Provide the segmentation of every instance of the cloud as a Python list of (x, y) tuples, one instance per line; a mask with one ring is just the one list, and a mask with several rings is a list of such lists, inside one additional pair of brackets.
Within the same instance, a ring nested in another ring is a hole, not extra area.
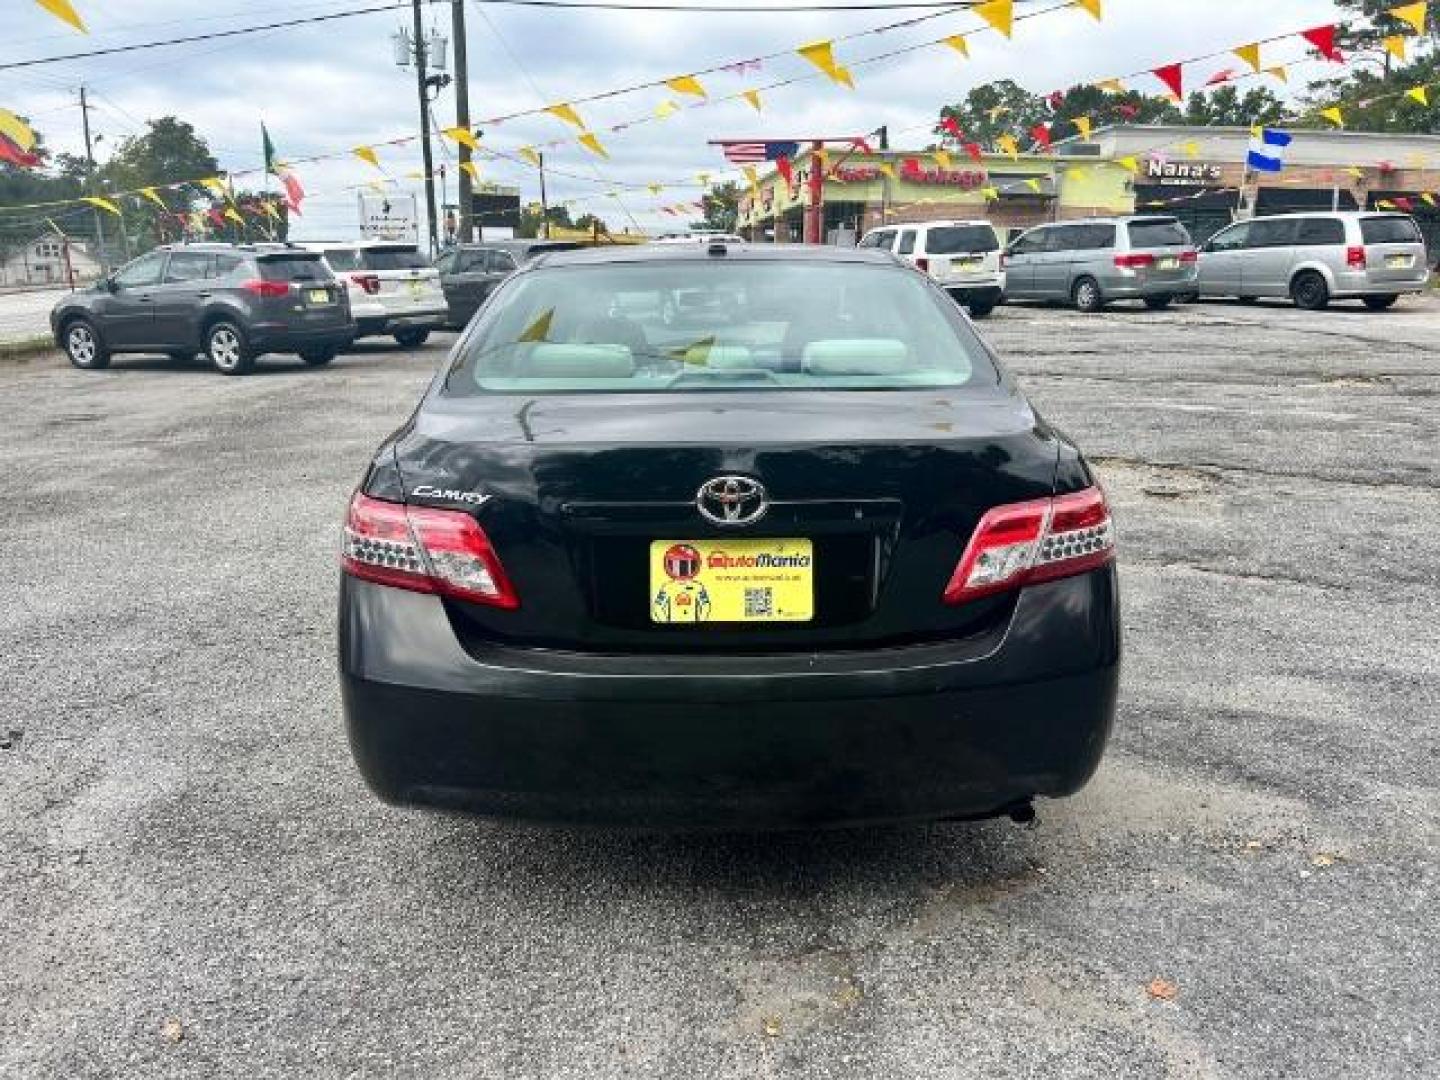
[[(988, 33), (973, 40), (970, 62), (943, 48), (923, 49), (871, 65), (864, 58), (976, 26), (979, 20), (963, 11), (836, 46), (837, 57), (853, 68), (858, 88), (849, 92), (818, 78), (766, 93), (763, 116), (739, 101), (683, 110), (667, 120), (609, 133), (608, 126), (648, 115), (669, 92), (646, 91), (578, 107), (613, 154), (603, 163), (574, 144), (547, 153), (551, 200), (581, 199), (575, 210), (592, 209), (614, 225), (627, 224), (627, 216), (602, 194), (616, 184), (692, 180), (698, 171), (721, 172), (727, 165), (709, 138), (859, 134), (888, 124), (894, 146), (921, 145), (938, 108), (982, 82), (1009, 77), (1037, 92), (1153, 67), (1181, 56), (1221, 49), (1339, 17), (1329, 0), (1272, 0), (1259, 11), (1253, 3), (1182, 0), (1106, 0), (1103, 25), (1073, 9), (1018, 22), (1012, 42)], [(92, 86), (102, 149), (137, 131), (145, 118), (174, 113), (194, 123), (227, 169), (254, 169), (260, 164), (259, 123), (263, 117), (284, 159), (299, 159), (411, 134), (419, 123), (413, 73), (395, 67), (389, 35), (410, 20), (409, 9), (278, 32), (0, 73), (0, 105), (31, 115), (51, 147), (76, 153), (83, 147), (73, 87)], [(930, 12), (768, 13), (764, 0), (750, 0), (753, 13), (717, 14), (555, 10), (471, 4), (467, 10), (472, 117), (491, 117), (781, 50)], [(215, 12), (175, 0), (131, 0), (123, 5), (88, 0), (89, 38), (64, 33), (34, 5), (23, 5), (0, 61), (112, 45), (346, 9), (336, 0), (283, 4), (270, 0)], [(304, 237), (340, 237), (355, 232), (355, 186), (378, 176), (374, 169), (349, 155), (298, 167), (311, 196), (296, 231)], [(573, 128), (542, 115), (485, 125), (484, 145), (509, 153), (519, 146), (573, 136)], [(743, 78), (724, 72), (703, 78), (714, 95), (814, 71), (790, 54)], [(643, 226), (674, 225), (654, 205), (699, 197), (694, 186), (624, 199)], [(482, 162), (486, 178), (520, 185), (527, 200), (537, 196), (534, 172), (521, 164)], [(397, 178), (420, 166), (419, 145), (379, 151), (386, 166)], [(426, 7), (425, 20), (450, 36), (448, 3)], [(1267, 46), (1266, 63), (1301, 56), (1298, 45)], [(453, 97), (447, 90), (436, 107), (440, 127), (453, 123)], [(440, 140), (436, 163), (446, 163), (454, 147)], [(454, 197), (453, 160), (447, 187)]]

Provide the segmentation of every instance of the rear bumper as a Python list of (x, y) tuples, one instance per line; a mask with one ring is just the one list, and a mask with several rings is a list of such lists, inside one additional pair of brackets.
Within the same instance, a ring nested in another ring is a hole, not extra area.
[(942, 287), (953, 299), (962, 304), (977, 303), (999, 304), (1003, 294), (1003, 285), (994, 283), (977, 285), (958, 285), (946, 284)]
[(1106, 276), (1101, 283), (1102, 293), (1106, 299), (1142, 299), (1146, 297), (1194, 292), (1198, 284), (1198, 271), (1192, 269), (1189, 273), (1184, 273), (1165, 278), (1153, 278), (1135, 273), (1126, 274), (1120, 273)]
[(357, 337), (389, 334), (406, 329), (443, 329), (449, 318), (448, 307), (431, 310), (409, 311), (399, 314), (391, 314), (361, 317), (357, 319), (358, 327)]
[(342, 324), (320, 327), (292, 327), (282, 324), (253, 324), (249, 331), (249, 342), (258, 352), (294, 352), (305, 350), (332, 348), (342, 348), (350, 343), (356, 335), (357, 329), (354, 321)]
[(495, 647), (478, 657), (461, 649), (440, 600), (343, 578), (340, 601), (340, 669), (345, 716), (354, 758), (373, 791), (390, 802), (451, 806), (503, 817), (596, 824), (705, 828), (777, 827), (990, 815), (1037, 795), (1061, 796), (1081, 788), (1097, 766), (1111, 727), (1119, 672), (1120, 637), (1115, 573), (1112, 568), (1024, 590), (1008, 623), (982, 640), (840, 654), (669, 657), (575, 654)]
[(1392, 278), (1382, 278), (1369, 271), (1338, 272), (1334, 274), (1334, 287), (1331, 296), (1338, 299), (1376, 295), (1415, 293), (1424, 290), (1429, 280), (1429, 271), (1421, 266), (1414, 274)]

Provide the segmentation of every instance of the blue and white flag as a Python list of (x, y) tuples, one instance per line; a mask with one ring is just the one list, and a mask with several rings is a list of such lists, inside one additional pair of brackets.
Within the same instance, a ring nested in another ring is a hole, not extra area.
[(1292, 142), (1293, 136), (1287, 132), (1269, 129), (1261, 129), (1251, 138), (1246, 162), (1250, 168), (1262, 172), (1278, 173), (1284, 169), (1284, 149)]

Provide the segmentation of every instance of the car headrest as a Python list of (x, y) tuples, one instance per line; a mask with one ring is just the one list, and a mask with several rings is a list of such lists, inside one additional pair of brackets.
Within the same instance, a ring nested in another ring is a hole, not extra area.
[(813, 341), (805, 346), (802, 356), (802, 366), (805, 373), (823, 376), (880, 376), (904, 373), (912, 370), (908, 347), (904, 342), (893, 339), (876, 338), (872, 339), (837, 339)]
[(705, 350), (703, 365), (708, 368), (722, 370), (751, 369), (754, 365), (751, 351), (748, 347), (740, 345), (714, 345)]
[(582, 344), (538, 343), (533, 348), (517, 373), (522, 377), (535, 378), (604, 379), (627, 378), (636, 373), (632, 351), (628, 346), (615, 344)]

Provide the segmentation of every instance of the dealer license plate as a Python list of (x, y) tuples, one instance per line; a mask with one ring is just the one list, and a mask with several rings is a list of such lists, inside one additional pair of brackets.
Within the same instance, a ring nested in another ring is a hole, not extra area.
[(813, 619), (813, 545), (809, 539), (657, 540), (650, 544), (650, 612), (653, 623), (698, 623), (804, 622)]
[(1411, 266), (1413, 257), (1405, 254), (1392, 254), (1387, 257), (1386, 264), (1388, 268), (1402, 269)]
[(962, 258), (958, 260), (959, 269), (963, 271), (973, 271), (981, 268), (983, 264), (983, 258)]
[(331, 295), (329, 291), (325, 289), (312, 289), (307, 292), (308, 301), (312, 304), (328, 304), (332, 302)]
[(1179, 265), (1179, 260), (1175, 257), (1163, 257), (1158, 260), (1157, 265), (1159, 269), (1166, 270), (1170, 270), (1177, 269)]
[(410, 281), (410, 289), (412, 296), (418, 299), (423, 294), (423, 283), (419, 279)]

